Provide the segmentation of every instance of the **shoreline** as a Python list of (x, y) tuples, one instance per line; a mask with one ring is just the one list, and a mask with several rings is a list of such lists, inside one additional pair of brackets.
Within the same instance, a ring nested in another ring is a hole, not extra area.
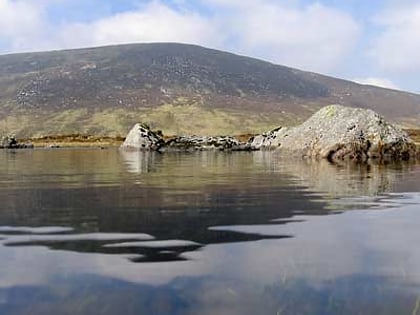
[(125, 138), (118, 136), (115, 137), (105, 136), (81, 135), (79, 134), (73, 134), (69, 135), (52, 135), (43, 137), (25, 138), (18, 139), (18, 143), (29, 143), (33, 144), (34, 148), (72, 148), (85, 147), (90, 148), (119, 147), (123, 142)]
[[(119, 136), (100, 136), (76, 134), (71, 134), (69, 135), (51, 135), (42, 137), (22, 138), (17, 139), (19, 143), (29, 143), (33, 144), (34, 148), (65, 148), (90, 147), (94, 148), (117, 147), (121, 146), (125, 139), (125, 137)], [(420, 152), (420, 129), (403, 129), (410, 137), (414, 142)], [(250, 134), (243, 134), (239, 135), (233, 135), (233, 137), (242, 142), (247, 142), (251, 137), (256, 135)], [(165, 141), (175, 138), (177, 136), (164, 136)]]

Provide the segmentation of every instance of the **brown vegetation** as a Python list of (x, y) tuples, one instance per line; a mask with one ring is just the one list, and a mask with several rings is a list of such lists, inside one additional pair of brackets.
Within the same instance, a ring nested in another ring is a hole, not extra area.
[(89, 135), (73, 134), (68, 135), (61, 135), (49, 136), (33, 138), (20, 139), (19, 142), (28, 142), (32, 143), (36, 147), (116, 147), (120, 146), (123, 142), (125, 138), (123, 137), (113, 137), (103, 136), (101, 137)]
[(406, 129), (405, 131), (407, 132), (410, 137), (416, 144), (420, 151), (420, 129)]

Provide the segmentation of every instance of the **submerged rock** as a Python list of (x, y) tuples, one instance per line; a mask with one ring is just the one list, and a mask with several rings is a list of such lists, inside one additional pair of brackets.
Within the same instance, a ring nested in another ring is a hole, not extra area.
[(127, 136), (124, 142), (121, 146), (122, 149), (130, 150), (151, 151), (157, 151), (164, 143), (163, 137), (159, 134), (151, 130), (149, 126), (143, 123), (136, 123), (130, 131)]
[(304, 157), (325, 158), (332, 160), (343, 160), (348, 159), (360, 161), (365, 161), (370, 158), (389, 160), (406, 160), (416, 156), (416, 147), (414, 143), (405, 132), (389, 123), (381, 116), (371, 110), (367, 109), (345, 107), (340, 105), (331, 105), (321, 109), (305, 122), (299, 126), (287, 129), (283, 128), (275, 130), (267, 134), (255, 137), (249, 144), (255, 148), (279, 149), (299, 154)]

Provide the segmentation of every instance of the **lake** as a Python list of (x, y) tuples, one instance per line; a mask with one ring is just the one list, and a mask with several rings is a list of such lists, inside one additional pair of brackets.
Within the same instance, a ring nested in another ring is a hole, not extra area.
[(166, 154), (87, 149), (37, 149), (0, 152), (0, 314), (218, 314), (411, 314), (420, 314), (420, 163), (410, 163), (358, 165), (351, 164), (333, 165), (325, 161), (305, 161), (271, 152), (201, 152), (186, 154)]

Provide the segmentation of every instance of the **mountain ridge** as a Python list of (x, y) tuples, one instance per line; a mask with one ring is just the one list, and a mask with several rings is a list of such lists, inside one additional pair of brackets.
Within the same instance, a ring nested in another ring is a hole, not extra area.
[(135, 122), (143, 121), (167, 134), (232, 134), (260, 132), (281, 125), (291, 125), (301, 122), (324, 105), (336, 104), (373, 109), (393, 122), (406, 127), (420, 128), (420, 95), (366, 85), (275, 64), (257, 59), (194, 45), (171, 43), (154, 43), (150, 44), (131, 44), (47, 52), (0, 55), (0, 130), (6, 130), (20, 136), (39, 136), (53, 134), (85, 133), (103, 135), (124, 135)]

